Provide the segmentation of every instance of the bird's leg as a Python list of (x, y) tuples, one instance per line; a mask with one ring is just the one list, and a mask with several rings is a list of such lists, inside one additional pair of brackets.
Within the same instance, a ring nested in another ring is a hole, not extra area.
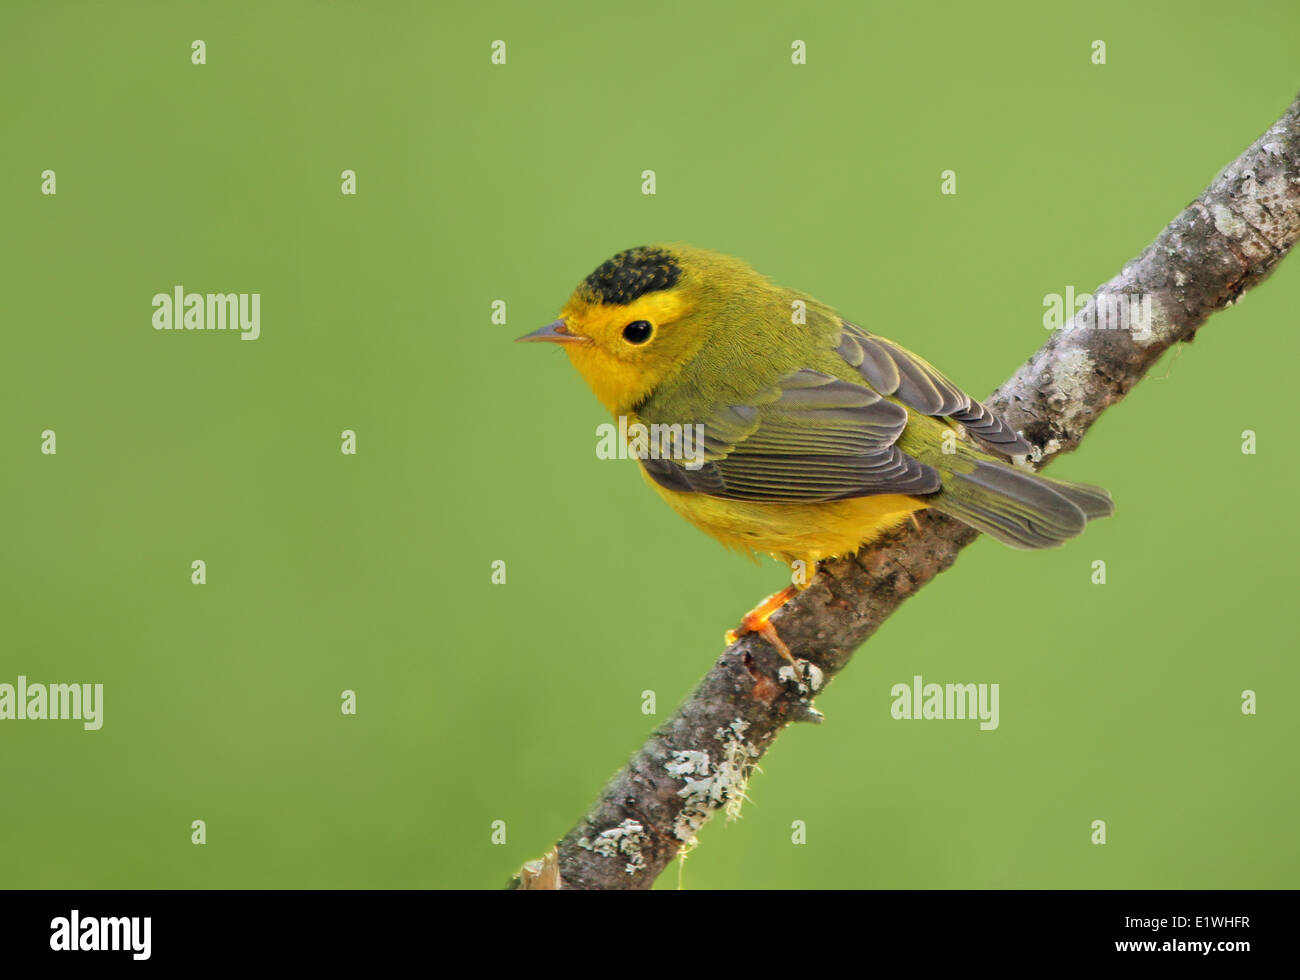
[(778, 651), (784, 659), (797, 666), (797, 661), (770, 621), (770, 616), (800, 591), (796, 586), (791, 585), (766, 598), (743, 617), (738, 629), (727, 631), (726, 642), (730, 645), (746, 634), (753, 633), (760, 635)]

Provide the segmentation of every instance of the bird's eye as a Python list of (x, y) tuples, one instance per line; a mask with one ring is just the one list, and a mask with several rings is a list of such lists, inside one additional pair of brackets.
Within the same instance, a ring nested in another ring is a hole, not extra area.
[(633, 344), (642, 344), (649, 340), (653, 332), (653, 327), (648, 321), (638, 320), (626, 325), (622, 332), (624, 339)]

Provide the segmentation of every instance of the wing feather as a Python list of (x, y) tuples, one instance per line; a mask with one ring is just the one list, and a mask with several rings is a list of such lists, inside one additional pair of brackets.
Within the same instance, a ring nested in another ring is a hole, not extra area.
[(940, 473), (906, 454), (895, 445), (908, 421), (906, 408), (865, 387), (805, 368), (788, 374), (753, 397), (754, 404), (723, 406), (702, 423), (705, 462), (693, 468), (681, 460), (645, 459), (641, 463), (655, 480), (668, 489), (752, 502), (817, 502), (886, 493), (909, 494), (933, 493), (940, 489)]
[(837, 351), (879, 394), (895, 397), (920, 414), (949, 418), (962, 424), (974, 436), (1005, 455), (1023, 455), (1031, 452), (1031, 446), (1013, 430), (1007, 422), (960, 389), (929, 363), (889, 340), (871, 334), (844, 320)]

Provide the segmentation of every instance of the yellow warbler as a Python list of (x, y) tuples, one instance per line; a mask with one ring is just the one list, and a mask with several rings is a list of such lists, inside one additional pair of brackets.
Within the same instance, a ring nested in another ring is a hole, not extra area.
[[(519, 340), (558, 342), (600, 401), (629, 427), (663, 436), (640, 453), (643, 474), (665, 500), (689, 521), (730, 547), (808, 564), (853, 551), (923, 508), (932, 507), (1019, 549), (1053, 547), (1081, 532), (1089, 519), (1112, 514), (1111, 496), (1099, 487), (1053, 480), (1015, 468), (998, 456), (1026, 454), (1032, 449), (1008, 424), (906, 348), (845, 321), (835, 310), (800, 292), (773, 285), (741, 260), (687, 245), (633, 247), (610, 258), (577, 286), (558, 320)], [(788, 653), (766, 626), (770, 602), (745, 620)]]

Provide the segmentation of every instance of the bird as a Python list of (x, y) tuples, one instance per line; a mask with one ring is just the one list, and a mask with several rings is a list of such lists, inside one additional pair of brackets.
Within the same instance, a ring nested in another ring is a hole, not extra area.
[(769, 621), (772, 613), (809, 583), (819, 562), (852, 553), (930, 507), (1017, 549), (1054, 548), (1082, 532), (1088, 521), (1113, 514), (1113, 499), (1104, 488), (1048, 478), (1014, 465), (1010, 458), (1030, 455), (1034, 447), (1004, 419), (967, 394), (924, 359), (801, 292), (776, 285), (743, 260), (715, 251), (682, 244), (655, 244), (626, 249), (607, 259), (577, 285), (557, 319), (517, 340), (558, 344), (602, 405), (630, 431), (658, 433), (636, 452), (644, 479), (681, 516), (726, 546), (752, 556), (766, 554), (797, 569), (791, 585), (767, 598), (743, 618), (739, 632), (759, 632), (790, 662), (797, 660)]

